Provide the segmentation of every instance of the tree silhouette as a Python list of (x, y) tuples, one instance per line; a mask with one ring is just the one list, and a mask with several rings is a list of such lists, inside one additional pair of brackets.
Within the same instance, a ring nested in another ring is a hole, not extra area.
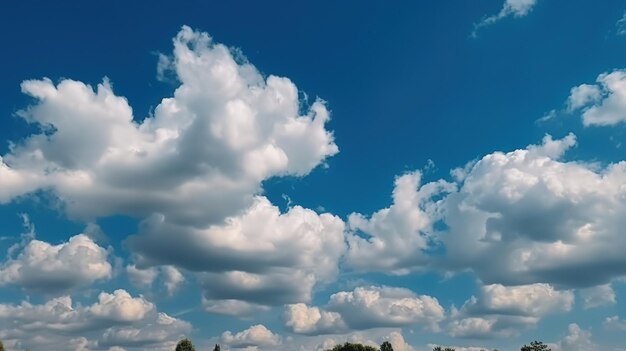
[(213, 350), (214, 351), (220, 351), (220, 345), (218, 344), (216, 344)]
[(530, 343), (530, 346), (526, 345), (525, 345), (519, 350), (522, 351), (552, 351), (548, 346), (539, 341), (534, 341)]
[(393, 348), (390, 342), (386, 341), (382, 343), (380, 347), (380, 351), (393, 351)]
[(371, 346), (354, 343), (352, 343), (346, 342), (345, 344), (341, 345), (337, 345), (331, 349), (326, 351), (378, 351), (377, 349)]
[(179, 341), (175, 349), (175, 351), (195, 351), (195, 348), (192, 343), (189, 339), (186, 338), (180, 341)]

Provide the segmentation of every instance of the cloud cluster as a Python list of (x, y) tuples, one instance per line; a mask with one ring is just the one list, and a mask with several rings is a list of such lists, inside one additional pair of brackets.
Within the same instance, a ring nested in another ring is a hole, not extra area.
[(158, 212), (174, 223), (192, 223), (198, 225), (221, 222), (225, 217), (237, 214), (251, 203), (253, 195), (259, 192), (261, 182), (273, 176), (289, 175), (304, 176), (338, 150), (331, 133), (324, 128), (330, 116), (323, 102), (318, 100), (309, 107), (301, 105), (297, 88), (289, 79), (274, 76), (264, 77), (250, 64), (239, 57), (235, 57), (227, 47), (214, 43), (208, 35), (183, 27), (174, 40), (174, 52), (169, 65), (181, 82), (173, 97), (163, 99), (152, 115), (140, 121), (135, 120), (127, 100), (114, 94), (111, 85), (107, 79), (95, 89), (81, 82), (65, 79), (55, 85), (50, 79), (24, 81), (21, 90), (35, 99), (36, 103), (18, 114), (37, 127), (41, 130), (11, 147), (11, 151), (0, 159), (0, 201), (5, 202), (37, 190), (49, 191), (57, 197), (68, 214), (76, 218), (87, 219), (117, 214), (145, 217)]
[(24, 301), (17, 305), (0, 304), (0, 323), (4, 326), (0, 333), (0, 338), (14, 348), (29, 348), (38, 349), (44, 347), (51, 350), (67, 350), (67, 341), (69, 337), (76, 342), (76, 350), (94, 348), (123, 347), (142, 347), (169, 341), (172, 342), (191, 331), (191, 327), (188, 323), (171, 317), (157, 311), (155, 305), (142, 297), (134, 297), (124, 290), (117, 290), (112, 293), (101, 292), (96, 303), (86, 306), (75, 304), (69, 296), (58, 297), (38, 305)]
[(343, 333), (350, 330), (359, 330), (377, 328), (389, 328), (420, 324), (432, 330), (438, 330), (438, 323), (445, 318), (445, 311), (436, 298), (424, 295), (419, 296), (407, 289), (382, 286), (356, 287), (353, 291), (342, 291), (331, 295), (328, 303), (323, 309), (302, 304), (288, 305), (285, 314), (285, 324), (292, 332), (313, 335), (333, 333)]
[(626, 208), (626, 161), (603, 166), (563, 160), (564, 154), (576, 144), (576, 136), (569, 134), (560, 140), (546, 135), (541, 144), (509, 152), (495, 152), (452, 172), (456, 183), (440, 181), (420, 185), (419, 173), (412, 173), (398, 177), (393, 195), (395, 204), (377, 212), (368, 219), (361, 215), (351, 215), (347, 262), (357, 268), (403, 273), (429, 268), (446, 270), (452, 272), (470, 269), (486, 284), (521, 285), (540, 283), (548, 283), (560, 288), (591, 287), (608, 283), (613, 279), (626, 274), (626, 262), (621, 254), (626, 248), (621, 236)]
[(20, 251), (14, 258), (9, 254), (4, 262), (0, 262), (0, 285), (16, 285), (28, 290), (33, 290), (53, 294), (63, 293), (79, 287), (86, 286), (96, 281), (110, 278), (112, 274), (112, 267), (108, 260), (109, 253), (106, 248), (101, 247), (85, 234), (80, 234), (70, 238), (67, 242), (55, 245), (39, 240), (31, 240), (20, 248), (14, 247), (14, 252), (16, 248)]
[(466, 338), (480, 338), (507, 337), (516, 335), (526, 328), (534, 326), (539, 322), (540, 318), (551, 313), (570, 311), (574, 302), (574, 294), (570, 291), (557, 291), (552, 287), (546, 284), (535, 284), (522, 286), (506, 287), (498, 284), (482, 286), (478, 297), (472, 296), (459, 310), (453, 309), (451, 316), (452, 320), (448, 326), (448, 332), (451, 336)]
[[(117, 214), (134, 216), (142, 221), (139, 233), (127, 240), (136, 261), (128, 269), (131, 280), (140, 285), (149, 285), (157, 277), (151, 267), (159, 267), (167, 290), (172, 293), (184, 278), (179, 269), (201, 273), (207, 310), (220, 311), (225, 303), (262, 306), (309, 301), (314, 285), (333, 280), (338, 268), (338, 261), (344, 250), (343, 221), (329, 214), (321, 214), (296, 206), (283, 214), (262, 195), (262, 182), (273, 177), (306, 175), (338, 151), (332, 133), (324, 128), (330, 116), (324, 102), (318, 99), (309, 106), (290, 79), (263, 75), (238, 52), (216, 43), (208, 35), (184, 26), (173, 40), (174, 50), (171, 56), (161, 56), (158, 70), (172, 72), (180, 84), (171, 97), (163, 99), (148, 118), (136, 118), (126, 98), (115, 95), (111, 83), (106, 79), (95, 88), (78, 81), (66, 79), (56, 84), (48, 79), (24, 81), (21, 91), (34, 98), (35, 103), (17, 114), (40, 130), (12, 146), (0, 159), (0, 203), (10, 202), (18, 197), (49, 193), (72, 219), (89, 220)], [(111, 273), (104, 271), (89, 275), (97, 278)]]

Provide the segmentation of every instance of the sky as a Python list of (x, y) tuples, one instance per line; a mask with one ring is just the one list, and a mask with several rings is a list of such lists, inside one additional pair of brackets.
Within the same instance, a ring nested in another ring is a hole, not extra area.
[(540, 339), (556, 351), (626, 351), (626, 160), (626, 2), (579, 0), (464, 0), (384, 2), (365, 1), (173, 2), (52, 2), (8, 1), (0, 12), (0, 39), (3, 44), (0, 90), (0, 338), (7, 350), (110, 351), (173, 350), (177, 341), (188, 336), (200, 351), (219, 343), (224, 350), (323, 350), (347, 341), (377, 345), (389, 340), (396, 351), (427, 351), (438, 345), (469, 351), (485, 348), (512, 351)]

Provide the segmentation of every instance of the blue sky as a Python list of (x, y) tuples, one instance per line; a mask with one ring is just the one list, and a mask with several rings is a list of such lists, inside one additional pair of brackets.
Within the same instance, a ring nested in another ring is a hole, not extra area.
[(487, 0), (388, 3), (376, 2), (274, 2), (222, 3), (208, 1), (86, 4), (74, 0), (60, 4), (26, 1), (5, 6), (0, 14), (0, 35), (5, 48), (0, 75), (0, 338), (8, 350), (172, 350), (177, 340), (189, 336), (201, 350), (218, 343), (230, 350), (322, 350), (345, 340), (379, 344), (386, 339), (399, 351), (424, 351), (438, 344), (468, 351), (482, 347), (513, 351), (537, 338), (551, 344), (554, 351), (623, 350), (626, 346), (626, 240), (623, 232), (626, 209), (626, 165), (623, 154), (626, 116), (626, 3), (621, 1)]

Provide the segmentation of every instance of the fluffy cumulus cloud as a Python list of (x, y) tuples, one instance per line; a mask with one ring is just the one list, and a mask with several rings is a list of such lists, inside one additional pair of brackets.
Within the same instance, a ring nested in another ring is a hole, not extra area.
[(581, 329), (577, 324), (573, 323), (568, 325), (568, 334), (560, 342), (557, 346), (558, 350), (563, 351), (593, 351), (598, 350), (598, 346), (593, 343), (591, 339), (592, 335), (590, 331)]
[(0, 338), (16, 348), (26, 348), (39, 349), (44, 347), (51, 350), (67, 350), (67, 339), (75, 340), (75, 350), (116, 347), (141, 347), (163, 342), (172, 342), (191, 331), (191, 327), (188, 323), (158, 312), (153, 304), (142, 297), (134, 297), (124, 290), (117, 290), (112, 293), (101, 292), (96, 303), (85, 306), (75, 302), (68, 296), (58, 297), (39, 305), (25, 302), (16, 305), (0, 304), (0, 323), (4, 326), (0, 333)]
[(312, 335), (321, 334), (326, 334), (343, 333), (349, 330), (340, 313), (324, 310), (314, 306), (310, 307), (302, 303), (287, 305), (285, 313), (285, 326), (295, 333)]
[(295, 333), (312, 334), (343, 333), (347, 330), (399, 327), (417, 324), (421, 324), (432, 330), (438, 330), (438, 323), (445, 318), (445, 311), (436, 298), (424, 295), (419, 296), (407, 289), (382, 286), (368, 286), (366, 287), (358, 287), (351, 291), (342, 291), (332, 295), (324, 309), (299, 304), (288, 306), (285, 315), (286, 326)]
[(18, 114), (41, 131), (12, 146), (10, 152), (2, 157), (0, 167), (0, 201), (5, 202), (37, 190), (46, 190), (55, 195), (70, 215), (76, 218), (92, 218), (114, 214), (123, 214), (144, 217), (159, 212), (171, 222), (202, 224), (221, 222), (225, 217), (239, 213), (251, 203), (263, 180), (280, 175), (305, 175), (338, 150), (331, 133), (324, 129), (330, 115), (323, 102), (318, 100), (308, 107), (301, 104), (298, 90), (289, 79), (272, 76), (266, 78), (242, 58), (234, 56), (227, 47), (214, 43), (208, 35), (183, 27), (174, 40), (174, 52), (168, 67), (175, 72), (180, 84), (172, 97), (163, 99), (150, 116), (137, 123), (126, 99), (115, 94), (110, 83), (106, 80), (95, 88), (78, 81), (63, 80), (57, 84), (48, 79), (24, 81), (21, 90), (36, 100), (35, 104)]
[(552, 287), (546, 284), (538, 284), (510, 287), (495, 284), (481, 287), (480, 293), (477, 297), (473, 295), (459, 310), (453, 309), (450, 323), (448, 329), (449, 334), (455, 337), (482, 338), (505, 337), (516, 335), (524, 329), (536, 325), (543, 316), (553, 313), (570, 311), (574, 302), (574, 294), (570, 291), (557, 291)]
[(581, 111), (582, 121), (585, 126), (610, 126), (626, 122), (626, 70), (614, 70), (616, 71), (603, 73), (598, 76), (596, 80), (596, 84), (583, 84), (576, 87), (572, 88), (567, 103), (569, 112), (577, 111)]
[(329, 214), (318, 214), (314, 211), (295, 206), (283, 214), (264, 197), (257, 197), (251, 207), (239, 217), (230, 217), (225, 225), (214, 225), (204, 229), (178, 225), (164, 221), (163, 217), (154, 217), (144, 223), (139, 235), (130, 238), (128, 243), (137, 255), (137, 260), (145, 265), (174, 264), (191, 271), (202, 272), (200, 279), (204, 288), (204, 298), (213, 311), (219, 311), (219, 300), (231, 304), (233, 300), (262, 305), (279, 305), (285, 303), (305, 302), (310, 300), (312, 288), (319, 282), (329, 282), (337, 275), (338, 261), (345, 249), (342, 220)]
[(444, 220), (448, 228), (440, 234), (447, 254), (444, 264), (455, 269), (463, 267), (472, 269), (485, 284), (499, 283), (506, 285), (549, 283), (561, 287), (589, 287), (609, 283), (613, 278), (626, 274), (624, 256), (619, 253), (626, 249), (620, 233), (624, 223), (625, 200), (626, 162), (610, 164), (605, 167), (562, 160), (563, 154), (577, 142), (572, 134), (558, 141), (546, 136), (541, 144), (506, 153), (496, 152), (485, 156), (470, 167), (460, 185), (459, 191), (445, 198)]
[(422, 253), (428, 250), (433, 238), (433, 225), (440, 217), (440, 203), (432, 199), (455, 190), (454, 184), (443, 181), (434, 182), (425, 184), (421, 183), (422, 174), (417, 171), (402, 175), (395, 180), (395, 186), (393, 192), (393, 203), (390, 207), (379, 210), (368, 218), (361, 214), (354, 213), (349, 216), (348, 222), (351, 233), (348, 237), (349, 250), (347, 254), (347, 260), (349, 265), (359, 270), (375, 270), (400, 274), (407, 273), (412, 268), (422, 266), (427, 259)]
[(266, 326), (258, 324), (235, 334), (229, 331), (224, 332), (221, 337), (221, 341), (225, 344), (233, 348), (252, 348), (278, 346), (281, 342), (281, 337), (265, 327)]
[(499, 13), (485, 18), (477, 24), (476, 23), (473, 35), (475, 37), (479, 28), (491, 25), (507, 17), (512, 16), (517, 18), (527, 16), (535, 6), (538, 0), (505, 0), (505, 1)]
[(106, 248), (101, 247), (85, 234), (80, 234), (72, 237), (66, 242), (55, 245), (35, 239), (29, 241), (22, 247), (14, 246), (12, 250), (18, 254), (13, 257), (9, 254), (4, 262), (0, 263), (0, 285), (16, 285), (29, 290), (34, 290), (50, 294), (56, 294), (66, 292), (76, 288), (85, 286), (96, 281), (110, 278), (112, 274), (112, 267), (108, 260), (109, 253)]

